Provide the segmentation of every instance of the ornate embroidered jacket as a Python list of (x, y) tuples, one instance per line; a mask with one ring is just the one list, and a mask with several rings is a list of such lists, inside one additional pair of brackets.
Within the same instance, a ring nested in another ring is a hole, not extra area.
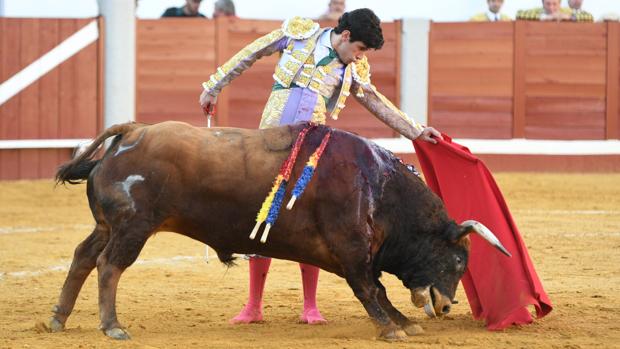
[[(544, 15), (544, 8), (540, 7), (541, 8), (537, 8), (526, 10), (519, 10), (516, 16), (517, 20), (530, 20), (539, 21)], [(571, 15), (572, 20), (578, 22), (593, 22), (593, 16), (589, 13), (585, 11), (581, 10), (572, 10), (569, 8), (561, 8), (560, 11), (565, 14)]]
[(346, 65), (336, 58), (322, 57), (318, 54), (320, 50), (332, 50), (330, 39), (331, 28), (321, 28), (312, 20), (295, 17), (284, 22), (282, 27), (258, 39), (243, 49), (220, 67), (203, 85), (210, 95), (217, 96), (223, 88), (260, 58), (279, 52), (281, 56), (273, 75), (275, 82), (274, 87), (263, 112), (260, 128), (276, 127), (281, 125), (307, 121), (324, 124), (328, 115), (336, 120), (352, 90), (356, 99), (375, 115), (397, 115), (419, 130), (423, 130), (423, 126), (415, 123), (395, 106), (372, 85), (370, 78), (370, 68), (366, 58), (354, 63)]

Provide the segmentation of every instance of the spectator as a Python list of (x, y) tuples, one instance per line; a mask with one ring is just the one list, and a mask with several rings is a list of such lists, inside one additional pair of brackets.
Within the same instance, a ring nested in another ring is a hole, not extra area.
[(543, 6), (542, 8), (536, 8), (528, 10), (519, 10), (517, 13), (517, 19), (520, 20), (551, 21), (568, 21), (572, 20), (572, 13), (569, 9), (561, 8), (560, 0), (542, 0)]
[(583, 0), (568, 0), (568, 3), (570, 8), (572, 12), (571, 16), (573, 21), (582, 22), (593, 22), (594, 20), (593, 16), (590, 13), (583, 10), (582, 9)]
[(336, 21), (342, 16), (345, 11), (346, 3), (345, 5), (345, 0), (330, 0), (327, 12), (320, 16), (318, 20), (321, 21)]
[(472, 17), (470, 21), (480, 22), (497, 21), (511, 21), (512, 19), (507, 15), (501, 13), (501, 7), (503, 6), (504, 0), (487, 0), (488, 7), (488, 11), (478, 14)]
[(213, 18), (222, 17), (228, 17), (226, 16), (236, 17), (235, 5), (234, 4), (232, 0), (217, 0), (214, 5), (214, 7)]
[(186, 4), (181, 7), (172, 7), (167, 9), (162, 15), (162, 17), (206, 17), (198, 11), (202, 0), (186, 0)]

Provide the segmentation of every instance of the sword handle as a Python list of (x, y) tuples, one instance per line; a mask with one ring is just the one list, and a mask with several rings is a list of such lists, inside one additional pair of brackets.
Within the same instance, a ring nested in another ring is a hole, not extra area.
[(203, 112), (207, 118), (207, 127), (210, 128), (211, 128), (211, 120), (214, 115), (215, 115), (216, 109), (216, 105), (213, 103), (211, 103), (209, 104), (203, 108)]

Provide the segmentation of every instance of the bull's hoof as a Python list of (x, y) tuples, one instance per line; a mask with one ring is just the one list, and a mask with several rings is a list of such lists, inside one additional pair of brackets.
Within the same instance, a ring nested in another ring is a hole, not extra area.
[(65, 325), (58, 320), (58, 319), (53, 316), (52, 316), (49, 321), (49, 326), (48, 324), (49, 332), (53, 333), (60, 332), (64, 331), (65, 327)]
[(380, 339), (388, 342), (401, 341), (405, 340), (407, 337), (407, 333), (403, 330), (399, 328), (389, 328), (384, 330), (383, 330), (380, 336)]
[(410, 324), (403, 326), (403, 329), (408, 336), (413, 336), (423, 334), (424, 332), (423, 328), (419, 325), (415, 324), (411, 323), (413, 324)]
[(123, 329), (119, 328), (111, 328), (113, 329), (104, 330), (105, 335), (113, 339), (120, 340), (127, 340), (131, 339), (131, 338), (128, 332)]

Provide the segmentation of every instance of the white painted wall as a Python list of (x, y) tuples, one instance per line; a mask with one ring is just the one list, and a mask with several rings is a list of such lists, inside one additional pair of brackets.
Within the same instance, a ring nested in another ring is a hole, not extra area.
[(403, 35), (401, 43), (402, 44), (401, 53), (401, 108), (406, 114), (417, 122), (427, 126), (428, 100), (428, 69), (430, 20), (426, 19), (404, 19), (402, 27)]
[(135, 6), (134, 1), (122, 0), (99, 0), (105, 23), (104, 76), (104, 128), (111, 127), (110, 126), (135, 120), (135, 72), (136, 49), (135, 18), (134, 14)]

